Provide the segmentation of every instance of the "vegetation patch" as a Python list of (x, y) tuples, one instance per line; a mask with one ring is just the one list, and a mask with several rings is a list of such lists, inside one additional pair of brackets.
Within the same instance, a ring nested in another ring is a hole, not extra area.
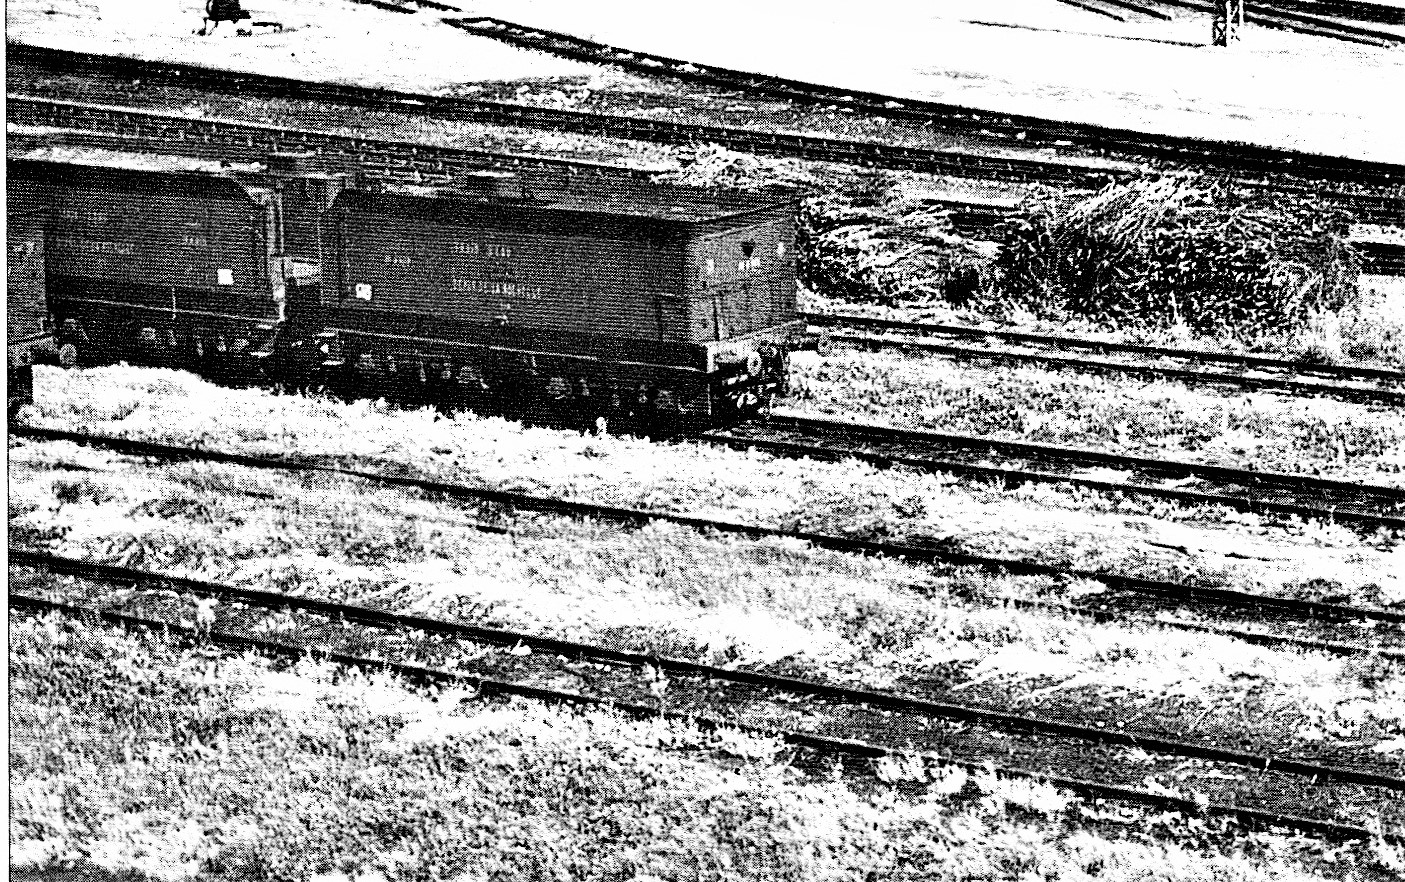
[(1229, 394), (1175, 382), (1049, 371), (1034, 367), (981, 366), (891, 351), (872, 353), (838, 347), (824, 358), (808, 353), (792, 358), (792, 402), (804, 412), (854, 420), (911, 425), (953, 434), (985, 436), (1277, 472), (1318, 474), (1365, 483), (1399, 486), (1405, 481), (1405, 427), (1395, 409), (1378, 405), (1250, 392)]
[[(1230, 638), (1178, 632), (1135, 621), (1109, 624), (1054, 612), (1005, 607), (1005, 598), (1053, 599), (1097, 590), (968, 569), (939, 574), (924, 566), (818, 550), (799, 542), (712, 535), (661, 522), (626, 531), (617, 525), (526, 514), (510, 516), (362, 481), (255, 472), (231, 466), (179, 464), (110, 476), (121, 499), (59, 503), (43, 480), (17, 479), (16, 495), (33, 498), (38, 516), (75, 526), (46, 549), (69, 557), (130, 564), (160, 572), (519, 630), (707, 663), (769, 669), (878, 688), (940, 693), (955, 688), (963, 700), (1045, 709), (1066, 715), (1114, 699), (1124, 713), (1143, 714), (1147, 724), (1178, 730), (1198, 719), (1208, 734), (1240, 728), (1291, 753), (1313, 752), (1324, 742), (1361, 754), (1405, 733), (1405, 680), (1398, 664), (1383, 665), (1365, 684), (1345, 659), (1246, 645)], [(210, 521), (164, 520), (146, 515), (154, 499), (213, 513)], [(1246, 684), (1252, 685), (1260, 710), (1251, 725), (1240, 720)], [(480, 532), (484, 520), (506, 529), (505, 533)], [(246, 491), (269, 500), (251, 509)], [(333, 524), (339, 541), (324, 541)]]
[[(53, 617), (11, 617), (11, 867), (30, 870), (85, 865), (117, 874), (139, 869), (152, 879), (343, 880), (832, 880), (891, 878), (1297, 879), (1329, 853), (1336, 873), (1382, 873), (1400, 856), (1383, 844), (1330, 849), (1299, 837), (1218, 837), (1199, 822), (1090, 808), (1047, 786), (997, 780), (993, 775), (915, 776), (889, 762), (861, 787), (834, 766), (802, 774), (775, 740), (515, 701), (487, 701), (463, 689), (420, 691), (392, 679), (305, 661), (287, 669), (255, 655), (237, 655)], [(1086, 822), (1107, 819), (1155, 834), (1124, 837)]]
[(819, 295), (847, 302), (886, 305), (917, 301), (944, 301), (958, 306), (968, 304), (989, 282), (994, 247), (962, 236), (953, 224), (949, 207), (924, 195), (904, 197), (884, 193), (888, 185), (877, 175), (855, 195), (828, 195), (808, 200), (803, 207), (798, 238), (798, 275), (800, 282)]
[(999, 263), (1004, 291), (1021, 305), (1039, 312), (1059, 311), (1100, 320), (1110, 325), (1188, 326), (1201, 335), (1254, 334), (1302, 326), (1313, 311), (1340, 310), (1358, 297), (1360, 263), (1346, 241), (1351, 219), (1314, 199), (1285, 196), (1246, 198), (1224, 184), (1196, 176), (1170, 175), (1109, 186), (1091, 198), (1066, 206), (1050, 201), (1035, 205), (1029, 217), (1010, 220)]

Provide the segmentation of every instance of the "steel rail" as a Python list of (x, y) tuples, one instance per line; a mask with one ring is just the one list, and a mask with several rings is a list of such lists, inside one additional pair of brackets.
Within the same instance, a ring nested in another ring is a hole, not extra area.
[(1071, 475), (982, 465), (927, 457), (873, 452), (846, 447), (826, 447), (814, 443), (794, 442), (756, 436), (757, 426), (747, 426), (743, 432), (707, 432), (696, 437), (735, 449), (758, 449), (791, 459), (804, 458), (833, 461), (856, 460), (883, 468), (899, 465), (927, 472), (950, 474), (973, 479), (995, 481), (1006, 487), (1017, 487), (1026, 483), (1077, 486), (1103, 493), (1162, 500), (1190, 506), (1222, 506), (1236, 511), (1280, 515), (1339, 522), (1372, 530), (1383, 529), (1405, 531), (1405, 516), (1338, 508), (1329, 508), (1262, 498), (1254, 495), (1221, 494), (1084, 478)]
[(663, 512), (632, 509), (476, 487), (417, 477), (390, 475), (333, 465), (185, 447), (107, 436), (10, 424), (10, 434), (40, 440), (73, 442), (127, 454), (161, 459), (213, 462), (266, 470), (337, 475), (468, 500), (508, 506), (523, 510), (638, 524), (660, 521), (685, 526), (691, 529), (760, 538), (792, 539), (835, 551), (950, 566), (971, 566), (995, 572), (1090, 580), (1117, 590), (1208, 602), (1239, 609), (1273, 609), (1302, 619), (1351, 620), (1405, 624), (1405, 612), (1350, 607), (1308, 600), (1257, 595), (1218, 586), (1191, 584), (1061, 566), (1031, 561), (969, 554), (933, 547), (878, 542)]
[(1137, 0), (1101, 0), (1110, 5), (1164, 21), (1170, 21), (1175, 20), (1173, 16), (1160, 10), (1145, 2), (1137, 2)]
[(950, 448), (988, 449), (1007, 455), (1098, 465), (1177, 478), (1208, 478), (1245, 487), (1279, 487), (1292, 490), (1367, 496), (1394, 503), (1405, 503), (1405, 487), (1361, 484), (1315, 476), (1268, 472), (1174, 460), (1160, 460), (1101, 451), (975, 436), (963, 436), (923, 430), (871, 424), (854, 424), (840, 421), (782, 413), (770, 415), (768, 424), (800, 430), (823, 430), (852, 433), (892, 441), (901, 441)]
[(11, 608), (66, 615), (80, 620), (94, 618), (120, 627), (174, 633), (193, 640), (205, 639), (216, 645), (261, 653), (294, 661), (313, 656), (343, 667), (384, 671), (411, 683), (427, 685), (464, 684), (485, 695), (519, 697), (539, 702), (610, 711), (640, 719), (660, 718), (710, 731), (730, 730), (778, 739), (787, 744), (827, 754), (877, 760), (886, 757), (919, 757), (941, 767), (958, 767), (973, 773), (993, 770), (996, 776), (1043, 782), (1087, 798), (1106, 798), (1199, 816), (1210, 815), (1228, 817), (1250, 829), (1278, 828), (1296, 830), (1336, 842), (1381, 838), (1393, 844), (1405, 841), (1405, 837), (1342, 823), (1214, 803), (1205, 803), (1169, 794), (1141, 791), (1095, 781), (1049, 775), (1039, 771), (964, 761), (883, 747), (855, 740), (832, 738), (799, 731), (771, 729), (559, 690), (524, 685), (471, 674), (311, 648), (307, 646), (215, 630), (203, 631), (177, 623), (75, 605), (11, 592)]
[(1335, 379), (1381, 381), (1405, 384), (1405, 370), (1357, 364), (1317, 364), (1273, 357), (1220, 351), (1159, 346), (996, 329), (984, 329), (961, 325), (905, 321), (827, 312), (823, 313), (804, 313), (799, 317), (811, 324), (825, 327), (848, 326), (922, 334), (978, 339), (989, 338), (1015, 343), (1099, 352), (1121, 352), (1153, 357), (1222, 364), (1248, 369), (1257, 369), (1318, 375)]
[(1183, 136), (1157, 135), (1085, 123), (1073, 123), (1024, 115), (996, 113), (921, 99), (900, 99), (890, 95), (829, 86), (715, 66), (608, 45), (560, 32), (484, 16), (443, 20), (468, 33), (585, 62), (613, 64), (647, 76), (661, 76), (786, 98), (855, 108), (883, 117), (938, 121), (947, 126), (972, 129), (1030, 142), (1049, 144), (1066, 141), (1097, 149), (1114, 149), (1149, 157), (1183, 159), (1187, 157), (1238, 172), (1286, 171), (1346, 182), (1397, 185), (1405, 182), (1405, 166), (1227, 141), (1211, 141)]
[(524, 153), (512, 153), (445, 146), (422, 142), (368, 138), (362, 136), (215, 118), (194, 118), (177, 113), (10, 94), (6, 98), (7, 127), (25, 126), (69, 132), (78, 137), (109, 139), (105, 143), (161, 148), (161, 152), (233, 160), (232, 152), (258, 161), (277, 151), (312, 151), (364, 171), (446, 176), (456, 173), (509, 166), (556, 168), (647, 181), (665, 169), (634, 169), (604, 163)]
[(1313, 639), (1175, 619), (1128, 615), (1118, 612), (1039, 600), (1003, 596), (994, 598), (995, 602), (1018, 609), (1076, 616), (1103, 623), (1133, 624), (1226, 637), (1254, 645), (1317, 652), (1338, 656), (1378, 656), (1385, 659), (1405, 662), (1405, 650), (1386, 647)]
[[(1080, 181), (1097, 186), (1112, 178), (1137, 172), (1139, 167), (1125, 163), (1119, 168), (1029, 156), (1005, 157), (960, 150), (947, 151), (792, 133), (782, 133), (572, 111), (330, 83), (323, 83), (116, 56), (97, 55), (8, 43), (9, 57), (66, 73), (75, 70), (185, 86), (244, 97), (257, 96), (314, 100), (495, 125), (514, 125), (610, 137), (644, 139), (667, 144), (719, 143), (755, 153), (943, 174), (976, 175), (1018, 181)], [(1306, 187), (1285, 182), (1271, 183), (1250, 178), (1241, 183), (1286, 192), (1302, 192), (1348, 204), (1362, 222), (1394, 224), (1405, 220), (1405, 198), (1375, 193), (1348, 192), (1324, 193), (1320, 183)], [(1274, 168), (1296, 179), (1313, 178), (1300, 155), (1294, 153)], [(1376, 163), (1371, 168), (1395, 169), (1396, 183), (1405, 185), (1405, 167)], [(985, 127), (995, 124), (978, 113), (974, 118), (981, 132), (995, 138)], [(1337, 173), (1338, 182), (1355, 183), (1353, 174)], [(925, 123), (933, 122), (929, 114), (918, 114)], [(1022, 147), (1017, 138), (1009, 146)]]
[(1045, 353), (979, 348), (939, 343), (913, 338), (840, 333), (828, 336), (830, 341), (867, 349), (898, 349), (920, 352), (962, 361), (980, 361), (1100, 374), (1118, 374), (1150, 380), (1172, 380), (1195, 386), (1228, 386), (1252, 391), (1263, 390), (1284, 391), (1292, 394), (1325, 396), (1348, 401), (1400, 406), (1405, 405), (1405, 391), (1273, 377), (1260, 377), (1173, 367), (1053, 355)]
[[(540, 129), (681, 146), (715, 144), (756, 154), (834, 163), (887, 168), (942, 175), (977, 176), (1015, 182), (1059, 182), (1093, 187), (1142, 174), (1142, 169), (1125, 163), (1112, 165), (985, 155), (970, 152), (856, 141), (823, 136), (683, 123), (675, 120), (617, 116), (466, 99), (429, 97), (441, 108), (437, 116), (479, 124)], [(376, 141), (361, 137), (224, 120), (191, 117), (173, 113), (40, 97), (13, 93), (6, 98), (16, 109), (9, 112), (8, 123), (59, 126), (104, 114), (115, 119), (168, 121), (177, 136), (182, 129), (196, 134), (216, 128), (286, 136), (295, 143), (352, 143), (380, 148), (419, 148), (419, 152), (484, 153), (410, 142)], [(404, 107), (393, 106), (386, 109), (404, 112)], [(575, 161), (555, 160), (560, 165)]]
[(1113, 4), (1104, 5), (1098, 0), (1057, 0), (1059, 2), (1121, 22), (1126, 22), (1126, 9), (1121, 7), (1107, 8)]
[(1110, 721), (1100, 727), (974, 706), (932, 700), (805, 679), (716, 666), (526, 633), (420, 616), (406, 615), (367, 607), (230, 586), (35, 553), (11, 547), (10, 565), (23, 565), (86, 578), (146, 586), (161, 584), (202, 596), (234, 599), (264, 608), (299, 610), (379, 628), (398, 628), (504, 646), (527, 646), (535, 651), (636, 667), (652, 666), (670, 674), (738, 685), (756, 686), (785, 694), (817, 696), (851, 705), (859, 705), (958, 722), (976, 723), (1003, 732), (1018, 732), (1120, 746), (1264, 771), (1271, 770), (1314, 779), (1405, 791), (1405, 778), (1280, 756), (1260, 754), (1142, 734), (1119, 728)]

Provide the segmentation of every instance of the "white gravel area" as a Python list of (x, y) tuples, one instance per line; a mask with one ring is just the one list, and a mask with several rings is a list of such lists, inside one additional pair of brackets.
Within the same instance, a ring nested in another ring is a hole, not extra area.
[[(950, 0), (937, 6), (892, 0), (855, 4), (758, 4), (733, 0), (667, 6), (624, 0), (584, 4), (550, 0), (459, 3), (463, 16), (488, 15), (668, 56), (900, 96), (1164, 133), (1251, 142), (1388, 161), (1405, 161), (1405, 139), (1388, 97), (1405, 85), (1405, 49), (1381, 50), (1329, 39), (1248, 27), (1243, 44), (1229, 51), (1205, 47), (1210, 22), (1190, 12), (1169, 23), (1126, 25), (1049, 0)], [(342, 0), (248, 0), (248, 8), (288, 26), (284, 32), (237, 38), (230, 29), (199, 38), (201, 0), (15, 0), (7, 5), (7, 38), (68, 49), (111, 52), (292, 76), (429, 90), (485, 80), (614, 76), (599, 68), (520, 50), (444, 26), (440, 19), (458, 14), (425, 9), (404, 15)]]

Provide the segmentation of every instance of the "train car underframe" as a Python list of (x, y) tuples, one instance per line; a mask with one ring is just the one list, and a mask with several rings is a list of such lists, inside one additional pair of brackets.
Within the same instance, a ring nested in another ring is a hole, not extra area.
[(57, 296), (53, 300), (59, 361), (64, 366), (108, 364), (120, 362), (149, 366), (188, 369), (215, 379), (257, 382), (268, 380), (266, 364), (278, 349), (282, 322), (275, 316), (247, 316), (199, 310), (161, 308), (117, 299), (80, 299)]
[(304, 365), (289, 372), (314, 378), (312, 385), (349, 397), (381, 397), (405, 403), (498, 414), (538, 424), (649, 435), (669, 435), (738, 423), (753, 417), (784, 391), (789, 349), (781, 339), (769, 349), (769, 358), (720, 363), (711, 371), (695, 366), (604, 360), (555, 352), (533, 352), (444, 341), (424, 341), (419, 345), (406, 345), (409, 341), (348, 332), (328, 332), (289, 360)]

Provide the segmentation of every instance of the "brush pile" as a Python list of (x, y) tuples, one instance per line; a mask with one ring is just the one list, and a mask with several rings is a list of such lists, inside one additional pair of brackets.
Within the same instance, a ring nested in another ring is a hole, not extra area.
[(1179, 175), (1112, 185), (1076, 204), (1040, 203), (1029, 215), (1005, 223), (1005, 246), (997, 263), (1012, 303), (1041, 314), (1084, 316), (1114, 327), (1165, 327), (1181, 324), (1203, 335), (1242, 337), (1300, 327), (1313, 312), (1341, 309), (1358, 294), (1359, 262), (1346, 240), (1351, 218), (1312, 199), (1281, 196), (1248, 200), (1222, 184)]
[(952, 225), (948, 210), (939, 205), (915, 205), (833, 196), (809, 200), (802, 209), (797, 240), (799, 258), (797, 268), (801, 283), (822, 296), (852, 302), (891, 305), (943, 301), (962, 306), (983, 288), (988, 278), (993, 248), (961, 236)]

